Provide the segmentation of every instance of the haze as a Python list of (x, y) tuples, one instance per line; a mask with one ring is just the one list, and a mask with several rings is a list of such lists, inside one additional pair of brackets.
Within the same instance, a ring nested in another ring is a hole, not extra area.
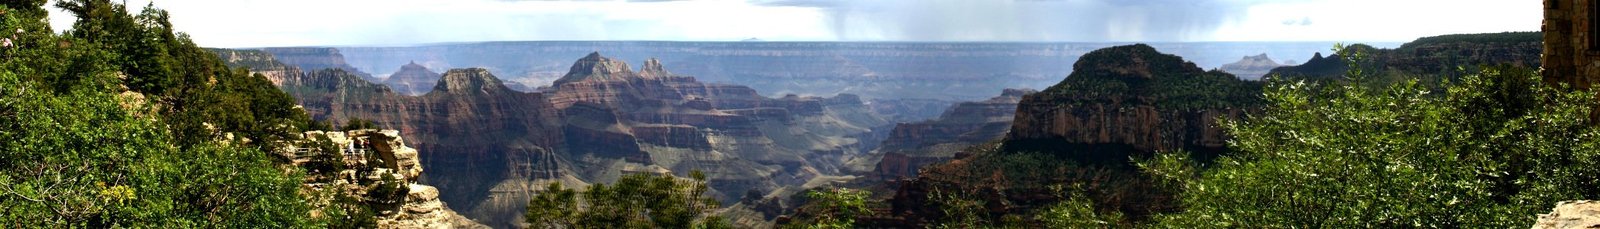
[[(833, 0), (589, 1), (527, 1), (471, 0), (446, 2), (427, 0), (160, 0), (154, 5), (173, 12), (172, 22), (202, 45), (216, 47), (249, 47), (331, 45), (401, 45), (448, 42), (524, 40), (622, 40), (735, 41), (753, 38), (768, 41), (966, 41), (1083, 42), (1307, 41), (1408, 41), (1418, 37), (1444, 34), (1539, 30), (1541, 16), (1540, 1), (1468, 0), (1086, 0), (921, 1), (905, 0), (859, 1)], [(72, 18), (58, 12), (51, 23), (58, 31), (68, 28)], [(150, 1), (127, 1), (129, 6), (143, 6)]]

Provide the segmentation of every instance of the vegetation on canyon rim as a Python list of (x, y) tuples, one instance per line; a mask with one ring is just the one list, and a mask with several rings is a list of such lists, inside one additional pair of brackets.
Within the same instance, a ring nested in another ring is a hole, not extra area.
[(689, 180), (669, 176), (652, 174), (637, 174), (625, 175), (612, 184), (594, 184), (581, 191), (564, 188), (558, 183), (552, 183), (530, 200), (524, 219), (527, 224), (537, 228), (730, 228), (729, 224), (719, 217), (706, 214), (717, 207), (717, 202), (706, 195), (708, 189), (703, 172), (693, 171)]
[[(1111, 184), (1155, 187), (1176, 197), (1175, 205), (1146, 216), (1127, 216), (1116, 206), (1105, 206), (1081, 185), (1055, 185), (1059, 201), (1025, 216), (994, 216), (978, 212), (985, 206), (964, 190), (943, 190), (935, 195), (947, 227), (1020, 227), (1024, 224), (1054, 227), (1515, 227), (1527, 225), (1533, 216), (1560, 199), (1600, 199), (1600, 131), (1588, 120), (1593, 94), (1543, 84), (1536, 73), (1523, 69), (1487, 66), (1436, 88), (1426, 79), (1394, 80), (1397, 76), (1351, 65), (1344, 81), (1267, 80), (1256, 98), (1251, 86), (1212, 88), (1208, 81), (1160, 82), (1170, 107), (1200, 107), (1266, 103), (1265, 109), (1245, 119), (1227, 122), (1230, 149), (1217, 158), (1196, 158), (1177, 151), (1136, 159), (1138, 172), (1154, 177), (1149, 184)], [(0, 50), (0, 207), (0, 227), (253, 227), (286, 228), (370, 226), (371, 213), (359, 197), (337, 196), (332, 208), (318, 217), (299, 188), (307, 174), (269, 154), (299, 130), (331, 129), (330, 124), (309, 122), (290, 97), (262, 77), (224, 66), (217, 57), (173, 30), (165, 11), (149, 8), (135, 14), (110, 1), (74, 0), (56, 4), (78, 18), (72, 29), (58, 35), (47, 25), (44, 0), (6, 1), (0, 11), (0, 38), (8, 42)], [(690, 180), (664, 176), (628, 175), (611, 185), (595, 185), (578, 192), (554, 184), (533, 198), (525, 220), (535, 225), (578, 227), (726, 227), (725, 222), (707, 213), (717, 205), (708, 198), (704, 175), (692, 175)], [(1006, 152), (992, 144), (978, 151), (979, 170), (998, 171), (1021, 182), (1052, 179), (1061, 174), (1037, 169), (1047, 165), (1069, 174), (1089, 174), (1098, 168), (1075, 170), (1071, 159), (1039, 152)], [(849, 227), (870, 210), (866, 192), (839, 189), (808, 193), (815, 218), (799, 220), (823, 228)], [(321, 147), (311, 176), (341, 169), (331, 147)], [(1066, 86), (1107, 94), (1125, 93), (1126, 85), (1090, 81)], [(371, 193), (378, 195), (404, 195), (403, 186), (388, 186)], [(1221, 73), (1198, 73), (1201, 80), (1223, 80)], [(353, 121), (345, 129), (373, 127), (371, 122)], [(1339, 55), (1357, 65), (1362, 55)]]
[(47, 24), (44, 0), (7, 1), (0, 10), (0, 34), (9, 44), (0, 48), (0, 207), (0, 224), (9, 227), (49, 226), (70, 227), (271, 227), (278, 228), (315, 227), (326, 222), (308, 215), (311, 209), (299, 192), (301, 173), (267, 153), (305, 124), (305, 115), (294, 107), (294, 100), (261, 77), (248, 75), (244, 69), (228, 69), (215, 55), (194, 45), (184, 34), (174, 33), (165, 11), (149, 8), (132, 15), (123, 5), (97, 0), (62, 1), (55, 5), (78, 17), (72, 29), (57, 35)]

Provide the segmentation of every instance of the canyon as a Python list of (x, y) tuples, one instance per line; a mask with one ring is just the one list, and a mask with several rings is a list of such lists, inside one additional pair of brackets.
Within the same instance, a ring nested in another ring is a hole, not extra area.
[(1038, 91), (1024, 89), (1006, 89), (998, 96), (982, 101), (963, 102), (950, 106), (938, 118), (919, 122), (903, 123), (896, 124), (882, 144), (872, 152), (848, 163), (861, 173), (879, 181), (889, 181), (916, 176), (918, 169), (926, 165), (946, 161), (956, 156), (961, 150), (1000, 138), (1010, 131), (1017, 106), (1022, 97)]
[[(274, 60), (273, 54), (258, 50), (212, 50), (236, 66), (246, 67), (268, 78), (297, 99), (312, 118), (340, 123), (353, 118), (371, 120), (381, 128), (396, 129), (419, 150), (422, 164), (431, 169), (419, 181), (439, 188), (442, 200), (473, 219), (493, 227), (515, 227), (529, 195), (551, 181), (573, 186), (610, 182), (627, 173), (652, 173), (685, 176), (691, 171), (705, 172), (714, 195), (727, 205), (750, 192), (768, 192), (817, 180), (836, 179), (844, 158), (864, 150), (861, 143), (871, 130), (892, 124), (876, 115), (859, 97), (848, 94), (825, 97), (790, 95), (768, 98), (745, 86), (697, 82), (695, 78), (669, 73), (659, 60), (649, 60), (636, 72), (626, 63), (593, 52), (575, 61), (567, 74), (553, 85), (532, 93), (514, 90), (486, 69), (473, 68), (445, 70), (428, 93), (410, 96), (339, 67), (308, 71)], [(399, 72), (427, 73), (431, 71), (407, 64)]]
[[(1253, 73), (1277, 64), (1259, 52), (1225, 68), (1206, 71), (1201, 65), (1158, 50), (1186, 50), (1228, 47), (1214, 44), (1125, 45), (1051, 58), (1028, 56), (1053, 65), (1017, 68), (1015, 49), (1046, 44), (886, 44), (579, 42), (505, 42), (407, 47), (275, 48), (255, 50), (212, 50), (232, 65), (251, 68), (294, 96), (314, 119), (341, 122), (353, 118), (372, 120), (381, 127), (400, 130), (419, 150), (430, 171), (419, 181), (439, 188), (440, 199), (477, 221), (493, 227), (515, 227), (527, 198), (552, 181), (571, 186), (610, 182), (625, 174), (648, 173), (682, 176), (693, 170), (707, 173), (712, 195), (726, 207), (719, 213), (741, 226), (772, 226), (799, 204), (790, 198), (817, 187), (870, 187), (891, 196), (891, 217), (867, 221), (882, 226), (912, 226), (938, 218), (926, 208), (933, 190), (954, 188), (1041, 192), (1046, 185), (1110, 179), (1122, 181), (1085, 187), (1098, 195), (1122, 196), (1104, 204), (1138, 216), (1170, 209), (1170, 194), (1148, 189), (1149, 178), (1135, 173), (1127, 158), (1183, 149), (1205, 159), (1223, 150), (1226, 138), (1219, 121), (1243, 117), (1259, 105), (1260, 82), (1241, 79), (1226, 71)], [(1011, 152), (1043, 153), (1065, 165), (1039, 176), (1005, 177), (1013, 182), (1037, 181), (1038, 185), (1006, 185), (978, 182), (993, 174), (981, 170), (1007, 166)], [(1072, 73), (1046, 90), (1008, 89), (1012, 81), (1037, 81), (1021, 75), (974, 77), (975, 71), (1039, 75)], [(683, 59), (642, 58), (638, 69), (619, 58), (592, 51), (558, 66), (549, 53), (621, 49), (621, 57), (632, 58), (655, 54)], [(1016, 204), (995, 213), (1026, 211), (1035, 203), (1061, 197), (1016, 195), (987, 201)], [(391, 63), (388, 75), (373, 76), (360, 72), (371, 61)], [(971, 86), (1002, 94), (977, 100)], [(1314, 66), (1332, 58), (1315, 58), (1297, 67)], [(886, 52), (885, 46), (922, 51)], [(682, 72), (703, 72), (714, 82)], [(490, 50), (531, 50), (535, 51), (496, 53)], [(435, 72), (456, 65), (476, 66)], [(292, 61), (277, 61), (280, 51)], [(906, 70), (911, 65), (937, 68)]]

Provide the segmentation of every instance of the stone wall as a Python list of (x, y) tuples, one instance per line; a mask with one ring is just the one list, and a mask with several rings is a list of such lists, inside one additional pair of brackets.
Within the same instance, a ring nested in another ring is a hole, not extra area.
[(1600, 48), (1591, 42), (1595, 35), (1594, 26), (1596, 9), (1595, 0), (1545, 0), (1544, 37), (1544, 55), (1542, 59), (1543, 75), (1548, 83), (1567, 83), (1582, 88), (1587, 88), (1592, 84), (1600, 81)]

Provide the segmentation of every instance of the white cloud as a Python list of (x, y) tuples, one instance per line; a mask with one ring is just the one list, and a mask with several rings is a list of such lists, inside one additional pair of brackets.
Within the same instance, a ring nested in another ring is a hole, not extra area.
[[(444, 42), (518, 40), (736, 40), (753, 37), (769, 40), (834, 40), (822, 23), (820, 12), (812, 8), (755, 6), (739, 0), (647, 2), (595, 1), (574, 2), (556, 1), (504, 1), (482, 0), (448, 1), (420, 0), (358, 0), (336, 1), (314, 0), (160, 0), (155, 5), (171, 12), (174, 25), (179, 31), (188, 33), (201, 45), (219, 47), (295, 46), (312, 45), (393, 45)], [(52, 24), (58, 29), (66, 29), (72, 20), (68, 14), (52, 14)], [(129, 6), (142, 7), (147, 1), (128, 1)]]
[[(982, 1), (942, 0), (793, 0), (609, 1), (393, 0), (157, 0), (156, 6), (171, 11), (174, 25), (204, 46), (237, 47), (326, 45), (396, 45), (444, 42), (515, 40), (701, 40), (728, 41), (754, 37), (774, 41), (1280, 41), (1402, 41), (1439, 34), (1538, 30), (1542, 12), (1538, 1), (1472, 0), (1011, 0)], [(55, 27), (63, 30), (72, 22), (69, 14), (52, 14)], [(141, 7), (149, 0), (129, 0), (130, 6)]]
[[(1323, 1), (1288, 3), (1265, 3), (1250, 7), (1245, 19), (1221, 27), (1214, 33), (1213, 40), (1240, 41), (1302, 40), (1307, 41), (1409, 41), (1419, 37), (1463, 33), (1482, 33), (1512, 31), (1538, 31), (1542, 22), (1543, 12), (1539, 1), (1471, 0), (1430, 1), (1410, 0), (1329, 0)], [(1308, 23), (1284, 23), (1293, 20)]]

